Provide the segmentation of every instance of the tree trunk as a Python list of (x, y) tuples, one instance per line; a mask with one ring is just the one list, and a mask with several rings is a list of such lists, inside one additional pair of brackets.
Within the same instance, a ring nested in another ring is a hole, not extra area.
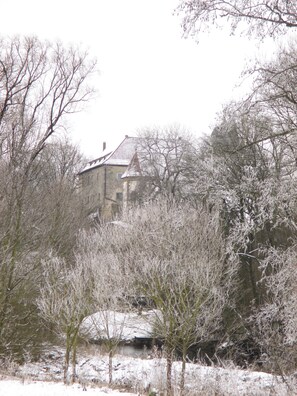
[(21, 201), (18, 205), (18, 210), (16, 216), (16, 224), (14, 229), (10, 232), (12, 232), (11, 241), (9, 237), (7, 244), (12, 246), (11, 257), (7, 266), (7, 273), (5, 277), (7, 280), (2, 288), (1, 293), (5, 294), (4, 295), (1, 302), (0, 319), (0, 333), (3, 333), (4, 328), (7, 321), (8, 312), (12, 289), (13, 289), (13, 279), (15, 271), (16, 261), (20, 240), (21, 232), (22, 207)]
[(186, 362), (186, 351), (183, 351), (182, 360), (181, 376), (180, 383), (180, 396), (182, 396), (184, 395), (185, 381)]
[(167, 365), (166, 370), (166, 390), (167, 396), (171, 396), (173, 395), (172, 388), (172, 364), (173, 354), (171, 350), (168, 350), (167, 352), (166, 361)]
[(75, 383), (76, 381), (76, 365), (77, 347), (77, 331), (76, 334), (75, 333), (74, 338), (72, 346), (72, 383)]
[(69, 341), (69, 337), (67, 334), (66, 347), (65, 357), (64, 364), (64, 384), (68, 384), (68, 373), (70, 358), (70, 350), (71, 350)]
[[(67, 328), (66, 335), (66, 348), (64, 366), (64, 382), (65, 384), (69, 384), (70, 379), (68, 375), (69, 371), (70, 361), (71, 360), (72, 366), (72, 369), (76, 358), (76, 352), (74, 344), (76, 340), (74, 339), (77, 337), (77, 333), (73, 335), (73, 328), (74, 327), (70, 326)], [(74, 351), (74, 358), (72, 355), (72, 360), (71, 357), (71, 352)], [(73, 375), (75, 374), (72, 374), (71, 378), (71, 382), (73, 379)]]
[(113, 375), (112, 370), (113, 356), (113, 352), (112, 348), (109, 352), (109, 384), (113, 383), (112, 382), (112, 373)]

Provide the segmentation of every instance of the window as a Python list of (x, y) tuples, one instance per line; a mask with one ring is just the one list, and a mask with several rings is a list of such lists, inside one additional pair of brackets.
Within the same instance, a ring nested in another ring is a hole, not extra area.
[(122, 201), (123, 199), (123, 193), (121, 192), (117, 192), (116, 195), (116, 201)]
[(117, 173), (117, 180), (121, 180), (121, 178), (123, 174), (124, 173)]

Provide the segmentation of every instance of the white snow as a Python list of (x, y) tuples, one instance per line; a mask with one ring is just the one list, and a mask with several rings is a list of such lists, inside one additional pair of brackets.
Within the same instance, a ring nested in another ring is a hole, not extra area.
[[(121, 396), (136, 395), (147, 395), (150, 390), (164, 390), (166, 386), (166, 361), (162, 356), (162, 351), (158, 350), (147, 351), (143, 350), (141, 354), (137, 353), (131, 357), (116, 354), (113, 359), (113, 390), (108, 388), (109, 366), (108, 356), (103, 352), (102, 347), (95, 345), (90, 345), (83, 350), (79, 347), (77, 359), (77, 384), (72, 386), (66, 386), (62, 384), (63, 376), (63, 363), (64, 351), (60, 348), (55, 348), (51, 346), (38, 362), (29, 362), (21, 366), (12, 366), (9, 371), (10, 378), (0, 376), (0, 396), (7, 396), (59, 396), (63, 395), (78, 396), (86, 387), (88, 394)], [(290, 394), (289, 390), (282, 378), (265, 373), (238, 369), (231, 365), (225, 368), (212, 367), (191, 363), (187, 363), (185, 380), (187, 396), (208, 395), (218, 394), (227, 396), (248, 395), (267, 396), (273, 394), (284, 396)], [(85, 319), (84, 326), (90, 337), (94, 339), (104, 336), (105, 329), (102, 325), (102, 313), (109, 314), (109, 336), (117, 336), (124, 340), (130, 340), (149, 337), (153, 329), (153, 321), (156, 317), (156, 311), (150, 311), (140, 315), (133, 313), (128, 314), (108, 311), (95, 314)], [(181, 362), (173, 362), (172, 375), (173, 387), (178, 393), (181, 369)], [(291, 382), (292, 389), (296, 389), (295, 378), (287, 378), (287, 384)], [(11, 380), (15, 377), (19, 380)]]
[[(141, 357), (130, 357), (116, 354), (113, 359), (113, 389), (108, 388), (109, 368), (108, 356), (103, 352), (101, 347), (96, 345), (90, 345), (83, 350), (79, 347), (77, 359), (77, 384), (70, 386), (63, 385), (63, 364), (64, 350), (50, 346), (48, 350), (38, 362), (29, 362), (21, 366), (12, 366), (6, 374), (6, 377), (0, 376), (0, 396), (77, 396), (86, 388), (89, 394), (98, 396), (109, 395), (116, 396), (147, 395), (150, 390), (164, 390), (166, 386), (166, 361), (162, 356), (162, 351), (158, 350), (147, 351), (143, 350)], [(191, 363), (187, 363), (185, 380), (187, 396), (213, 395), (218, 394), (227, 396), (248, 395), (267, 396), (273, 394), (283, 396), (290, 394), (287, 384), (291, 385), (291, 389), (296, 389), (296, 380), (292, 378), (286, 378), (287, 385), (280, 377), (265, 373), (238, 369), (231, 365), (225, 368), (212, 367)], [(102, 325), (102, 313), (108, 314), (109, 336), (116, 336), (124, 340), (132, 340), (139, 337), (148, 338), (153, 330), (153, 321), (156, 317), (157, 311), (150, 311), (140, 315), (136, 313), (125, 314), (125, 313), (108, 311), (97, 313), (85, 319), (84, 326), (90, 337), (94, 339), (104, 336), (105, 329)], [(181, 369), (181, 362), (175, 361), (172, 368), (172, 380), (174, 388), (178, 393)], [(12, 377), (7, 378), (7, 373)]]
[[(157, 350), (147, 351), (142, 350), (141, 358), (134, 358), (116, 354), (113, 359), (113, 389), (108, 387), (109, 372), (108, 367), (108, 357), (98, 345), (89, 345), (88, 347), (79, 349), (77, 360), (77, 384), (70, 386), (63, 385), (63, 359), (64, 353), (62, 348), (55, 348), (51, 346), (39, 362), (10, 367), (10, 378), (0, 376), (0, 395), (6, 396), (77, 396), (87, 388), (88, 394), (121, 396), (136, 395), (147, 395), (150, 390), (164, 390), (166, 386), (166, 361), (162, 356), (162, 351)], [(227, 396), (248, 395), (267, 396), (273, 394), (284, 396), (290, 394), (287, 386), (281, 377), (265, 373), (238, 369), (231, 365), (225, 368), (211, 367), (187, 362), (185, 383), (188, 396), (213, 395), (218, 394)], [(138, 337), (145, 338), (150, 336), (156, 312), (150, 311), (141, 315), (135, 313), (108, 312), (110, 337), (120, 332), (120, 339), (131, 340)], [(91, 338), (95, 339), (104, 336), (104, 328), (99, 326), (102, 321), (102, 312), (93, 315), (85, 320), (84, 326)], [(181, 362), (173, 362), (172, 382), (178, 396), (181, 368)], [(287, 378), (287, 384), (291, 382), (292, 389), (296, 389), (295, 378)], [(92, 328), (96, 320), (102, 334), (98, 334), (98, 327)]]
[[(113, 386), (118, 388), (115, 392), (107, 388), (108, 374), (108, 357), (101, 353), (97, 346), (97, 355), (95, 350), (79, 356), (77, 364), (77, 375), (78, 385), (67, 387), (61, 384), (62, 380), (62, 373), (63, 355), (61, 350), (51, 353), (38, 363), (28, 363), (18, 368), (13, 375), (25, 379), (24, 384), (17, 381), (0, 381), (0, 396), (13, 395), (34, 396), (40, 395), (44, 396), (77, 395), (83, 391), (83, 383), (88, 391), (97, 395), (120, 395), (126, 396), (134, 393), (122, 393), (127, 391), (142, 395), (147, 394), (149, 389), (164, 389), (166, 380), (166, 360), (156, 356), (146, 359), (134, 358), (116, 355), (113, 361)], [(227, 396), (248, 395), (261, 396), (275, 394), (282, 396), (290, 394), (281, 378), (269, 374), (231, 368), (219, 368), (203, 366), (198, 364), (188, 363), (186, 370), (186, 385), (189, 396), (222, 394)], [(181, 366), (181, 362), (173, 362), (173, 384), (176, 390), (179, 385)], [(60, 383), (47, 383), (43, 381), (60, 381)], [(44, 382), (35, 382), (39, 380)]]
[(62, 383), (46, 382), (41, 381), (39, 382), (32, 382), (29, 380), (22, 381), (16, 380), (0, 380), (0, 395), (3, 396), (74, 396), (83, 395), (82, 391), (87, 390), (87, 395), (106, 396), (106, 395), (119, 396), (135, 396), (135, 394), (123, 392), (112, 390), (106, 387), (104, 388), (98, 389), (98, 387), (89, 387), (85, 388), (81, 385), (76, 385), (66, 386)]
[(81, 326), (81, 332), (90, 339), (94, 340), (110, 338), (113, 337), (121, 340), (130, 341), (139, 338), (152, 338), (154, 320), (156, 319), (157, 312), (155, 309), (141, 314), (135, 313), (128, 313), (109, 311), (101, 311), (85, 318)]
[(105, 148), (98, 158), (93, 160), (88, 163), (80, 173), (83, 173), (99, 166), (103, 165), (115, 165), (128, 166), (134, 154), (137, 147), (138, 142), (138, 138), (134, 137), (130, 137), (126, 136), (124, 140), (114, 149), (109, 149)]

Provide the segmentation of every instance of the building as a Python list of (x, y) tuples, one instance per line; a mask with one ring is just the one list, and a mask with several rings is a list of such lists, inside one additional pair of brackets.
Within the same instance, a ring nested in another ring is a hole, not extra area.
[(79, 181), (82, 198), (85, 206), (89, 214), (104, 220), (109, 220), (114, 219), (119, 212), (125, 207), (135, 186), (137, 175), (135, 171), (137, 160), (136, 149), (137, 151), (138, 138), (134, 137), (130, 137), (126, 135), (124, 139), (115, 150), (108, 150), (105, 143), (103, 145), (103, 150), (101, 154), (97, 159), (90, 161), (87, 165), (79, 174)]

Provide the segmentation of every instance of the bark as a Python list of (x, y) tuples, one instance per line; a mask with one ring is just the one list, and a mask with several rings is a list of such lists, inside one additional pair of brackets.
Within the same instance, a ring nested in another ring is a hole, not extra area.
[(112, 383), (113, 367), (112, 368), (113, 360), (113, 350), (110, 350), (109, 353), (109, 384), (111, 384)]
[(172, 381), (172, 371), (173, 357), (173, 353), (171, 350), (168, 350), (167, 354), (166, 352), (166, 390), (167, 396), (173, 396)]
[(181, 378), (180, 383), (180, 396), (182, 396), (184, 395), (185, 387), (185, 381), (186, 363), (186, 351), (183, 351), (182, 358)]

